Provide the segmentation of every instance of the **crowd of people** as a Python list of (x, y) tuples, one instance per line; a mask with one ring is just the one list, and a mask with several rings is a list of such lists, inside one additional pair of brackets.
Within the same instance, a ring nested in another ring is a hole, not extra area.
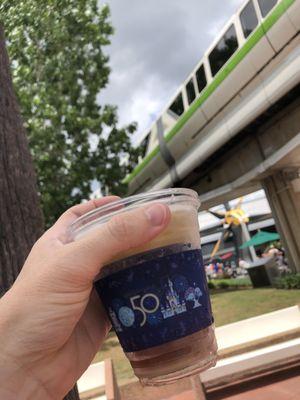
[(236, 261), (222, 261), (212, 260), (209, 264), (205, 265), (206, 273), (207, 277), (210, 281), (211, 279), (224, 278), (235, 278), (239, 276), (242, 276), (247, 274), (247, 272), (246, 268), (239, 265), (238, 267), (235, 262)]
[[(224, 261), (220, 259), (211, 260), (205, 267), (206, 273), (208, 280), (222, 278), (235, 278), (247, 275), (247, 268), (250, 268), (251, 262), (245, 260), (240, 258), (237, 266), (237, 262), (234, 260), (228, 260)], [(278, 267), (281, 273), (285, 273), (289, 271), (288, 267), (284, 248), (278, 243), (273, 243), (265, 248), (260, 248), (256, 249), (256, 254), (258, 258), (275, 258)]]

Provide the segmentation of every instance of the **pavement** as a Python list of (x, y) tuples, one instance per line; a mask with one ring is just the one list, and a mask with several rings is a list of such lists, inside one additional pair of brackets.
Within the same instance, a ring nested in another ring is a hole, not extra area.
[(251, 318), (226, 325), (216, 328), (216, 335), (219, 351), (219, 355), (225, 354), (237, 348), (244, 349), (250, 344), (267, 341), (277, 336), (282, 336), (283, 337), (291, 332), (298, 331), (300, 334), (300, 310), (298, 305), (283, 309)]
[[(231, 395), (227, 394), (221, 396), (223, 397), (215, 397), (207, 396), (208, 400), (212, 399), (225, 400), (300, 400), (300, 376), (293, 376), (276, 382), (263, 384), (263, 382), (259, 383), (262, 386)], [(167, 400), (197, 400), (193, 392), (194, 391), (186, 391), (180, 394), (171, 397)]]
[[(266, 376), (262, 376), (251, 381), (246, 382), (234, 385), (233, 387), (228, 387), (215, 393), (211, 393), (207, 395), (207, 400), (300, 400), (300, 366), (298, 363), (298, 366)], [(190, 400), (196, 400), (191, 397)]]
[[(242, 383), (229, 386), (215, 392), (208, 393), (206, 396), (206, 400), (300, 400), (300, 365), (298, 365), (271, 375), (264, 375), (255, 379)], [(202, 400), (201, 396), (199, 397), (191, 390), (186, 390), (179, 394), (164, 398), (164, 400)]]
[(288, 379), (251, 390), (246, 392), (223, 398), (225, 400), (300, 400), (300, 377), (293, 377)]

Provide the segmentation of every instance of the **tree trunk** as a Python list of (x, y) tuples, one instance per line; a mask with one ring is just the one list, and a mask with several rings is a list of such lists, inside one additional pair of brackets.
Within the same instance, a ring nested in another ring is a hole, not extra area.
[(0, 25), (0, 263), (1, 267), (0, 274), (0, 296), (13, 284), (32, 246), (43, 231), (43, 221), (38, 199), (35, 174), (19, 109), (13, 90), (12, 81), (9, 69), (9, 61), (5, 46), (3, 29)]
[[(43, 218), (39, 204), (36, 183), (36, 178), (25, 132), (16, 98), (13, 89), (12, 80), (9, 68), (9, 61), (5, 46), (3, 27), (0, 24), (0, 297), (4, 294), (12, 285), (21, 269), (28, 254), (33, 244), (43, 232)], [(80, 400), (76, 388), (65, 398), (69, 400)]]

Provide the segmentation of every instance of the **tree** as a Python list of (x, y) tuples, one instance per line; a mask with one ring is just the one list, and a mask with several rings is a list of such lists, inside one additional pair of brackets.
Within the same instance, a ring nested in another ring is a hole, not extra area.
[[(43, 219), (38, 197), (36, 183), (36, 177), (17, 101), (13, 91), (12, 81), (9, 69), (9, 62), (6, 50), (3, 29), (0, 24), (0, 205), (0, 297), (11, 287), (21, 269), (32, 246), (41, 234), (43, 230)], [(76, 387), (66, 396), (65, 400), (80, 400)]]
[(102, 192), (124, 193), (125, 187), (120, 183), (122, 179), (136, 164), (138, 152), (131, 147), (130, 135), (136, 130), (135, 123), (119, 129), (116, 108), (109, 105), (99, 106), (99, 93), (108, 83), (109, 72), (108, 57), (102, 49), (109, 44), (113, 29), (109, 20), (109, 8), (99, 4), (99, 0), (27, 0), (21, 2), (17, 0), (2, 0), (0, 7), (0, 14), (3, 19), (8, 40), (7, 46), (12, 62), (13, 79), (28, 134), (30, 148), (37, 172), (39, 193), (47, 226), (52, 223), (68, 207), (88, 197), (91, 192), (92, 182), (100, 182)]
[(36, 185), (36, 178), (17, 102), (13, 91), (7, 54), (5, 48), (3, 29), (0, 24), (0, 205), (0, 266), (0, 296), (12, 286), (33, 244), (43, 232), (43, 219), (39, 204)]

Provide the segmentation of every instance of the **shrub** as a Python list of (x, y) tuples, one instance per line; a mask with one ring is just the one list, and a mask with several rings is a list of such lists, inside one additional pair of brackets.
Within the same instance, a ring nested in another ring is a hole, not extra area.
[(252, 285), (251, 280), (247, 277), (243, 277), (245, 278), (240, 278), (232, 279), (228, 280), (229, 285), (234, 288), (239, 287), (252, 287)]
[(288, 289), (300, 289), (300, 273), (296, 273), (298, 274), (289, 274), (285, 276), (278, 279), (277, 278), (276, 286), (277, 288)]
[(227, 282), (225, 281), (221, 281), (218, 283), (218, 287), (221, 289), (228, 289), (230, 286), (231, 285)]
[(208, 288), (211, 289), (215, 289), (216, 288), (215, 284), (211, 281), (209, 281), (208, 284)]

